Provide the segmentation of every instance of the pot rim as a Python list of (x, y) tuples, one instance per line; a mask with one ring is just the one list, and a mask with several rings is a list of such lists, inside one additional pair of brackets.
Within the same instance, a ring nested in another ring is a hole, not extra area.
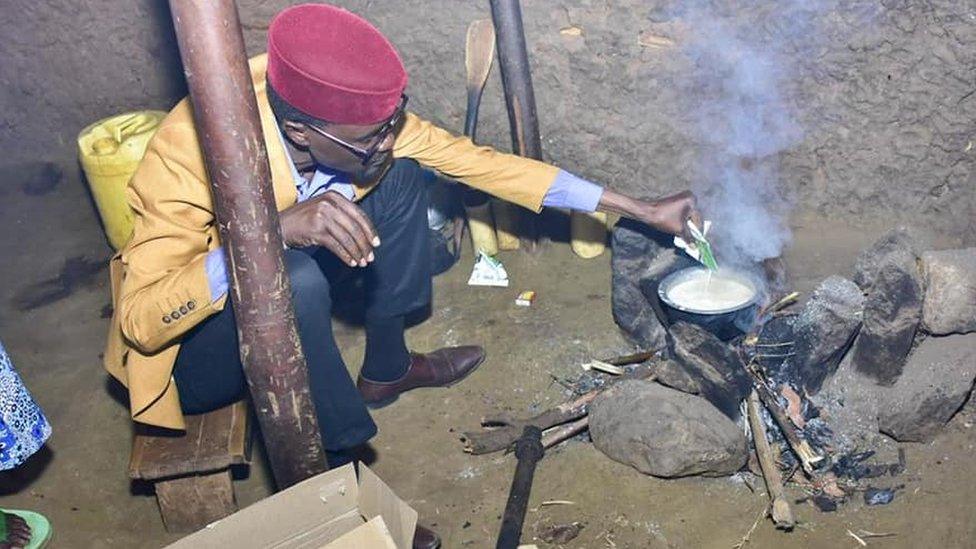
[(737, 306), (711, 310), (705, 310), (681, 305), (671, 300), (668, 294), (671, 288), (683, 281), (691, 277), (694, 272), (706, 272), (705, 267), (693, 266), (678, 270), (668, 275), (659, 283), (657, 292), (660, 300), (670, 307), (688, 313), (711, 316), (721, 315), (743, 310), (755, 304), (761, 291), (751, 275), (737, 269), (725, 268), (719, 270), (726, 276), (732, 278), (747, 285), (753, 291), (752, 295), (748, 300)]

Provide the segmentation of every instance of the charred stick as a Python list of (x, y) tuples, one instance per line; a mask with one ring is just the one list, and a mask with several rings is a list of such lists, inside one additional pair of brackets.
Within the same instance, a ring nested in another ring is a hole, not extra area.
[(490, 453), (508, 449), (522, 434), (525, 427), (533, 426), (543, 430), (571, 421), (576, 420), (586, 415), (588, 405), (603, 389), (591, 391), (571, 401), (561, 404), (534, 417), (524, 420), (520, 420), (508, 418), (493, 418), (482, 420), (483, 425), (502, 424), (498, 428), (482, 431), (465, 432), (462, 436), (465, 452), (477, 455)]
[(782, 476), (778, 468), (771, 448), (766, 436), (765, 426), (759, 414), (759, 397), (754, 389), (748, 398), (748, 416), (755, 444), (756, 453), (770, 500), (771, 515), (776, 528), (789, 531), (793, 529), (795, 522), (790, 505), (784, 493)]
[(588, 415), (584, 417), (554, 428), (544, 433), (542, 440), (543, 447), (548, 449), (570, 438), (587, 429), (589, 420)]
[(778, 400), (762, 379), (758, 378), (751, 370), (753, 375), (754, 387), (760, 399), (780, 428), (790, 447), (800, 460), (805, 472), (812, 475), (815, 471), (815, 465), (825, 458), (818, 454), (798, 431), (786, 413), (779, 404)]
[(609, 364), (619, 366), (634, 364), (644, 362), (654, 357), (658, 350), (654, 350), (650, 351), (644, 351), (632, 354), (619, 356), (601, 361)]
[(654, 368), (647, 366), (639, 366), (635, 371), (627, 375), (614, 378), (603, 387), (597, 388), (526, 420), (519, 420), (506, 417), (502, 418), (487, 418), (482, 421), (482, 426), (501, 425), (501, 427), (479, 431), (470, 431), (463, 433), (461, 438), (465, 452), (478, 455), (509, 449), (521, 435), (525, 426), (534, 426), (544, 430), (585, 417), (588, 411), (588, 405), (599, 395), (619, 379), (641, 379), (651, 377)]

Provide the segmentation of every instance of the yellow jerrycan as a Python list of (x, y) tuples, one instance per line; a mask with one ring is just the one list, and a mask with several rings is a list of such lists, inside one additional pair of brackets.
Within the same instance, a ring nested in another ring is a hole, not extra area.
[(110, 117), (91, 124), (80, 132), (78, 137), (79, 157), (109, 242), (115, 250), (121, 249), (130, 238), (133, 228), (133, 215), (126, 200), (125, 191), (129, 181), (145, 152), (148, 142), (167, 113), (162, 111), (137, 111)]

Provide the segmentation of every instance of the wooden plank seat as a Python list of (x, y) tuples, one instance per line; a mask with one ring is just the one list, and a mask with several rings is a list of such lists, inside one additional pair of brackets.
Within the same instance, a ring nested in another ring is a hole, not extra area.
[(170, 532), (188, 532), (197, 530), (236, 511), (237, 505), (232, 482), (231, 465), (249, 464), (249, 418), (246, 402), (241, 401), (209, 413), (186, 417), (186, 431), (183, 433), (137, 424), (129, 464), (129, 478), (153, 483), (164, 525)]

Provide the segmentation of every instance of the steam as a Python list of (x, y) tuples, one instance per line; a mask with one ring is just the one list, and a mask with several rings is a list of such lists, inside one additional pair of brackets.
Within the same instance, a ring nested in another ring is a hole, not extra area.
[[(689, 31), (682, 50), (692, 64), (687, 96), (695, 116), (698, 140), (704, 144), (697, 182), (693, 185), (705, 217), (713, 221), (713, 236), (720, 262), (753, 263), (780, 255), (791, 239), (788, 217), (792, 205), (779, 186), (779, 154), (800, 141), (804, 135), (786, 95), (793, 77), (791, 61), (797, 57), (797, 45), (810, 37), (811, 8), (783, 0), (731, 2), (724, 14), (714, 1), (686, 2), (678, 16)], [(749, 21), (744, 14), (753, 14), (761, 20)]]

